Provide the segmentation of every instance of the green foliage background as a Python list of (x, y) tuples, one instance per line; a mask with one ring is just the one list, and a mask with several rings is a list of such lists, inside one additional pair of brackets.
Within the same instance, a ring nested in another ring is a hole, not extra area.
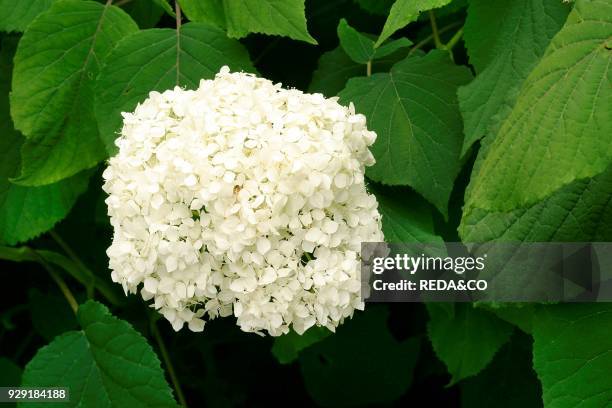
[[(609, 407), (612, 403), (612, 304), (412, 304), (370, 305), (333, 334), (316, 327), (301, 336), (291, 333), (274, 340), (240, 332), (229, 318), (211, 322), (202, 334), (175, 332), (136, 296), (125, 297), (110, 279), (105, 251), (112, 236), (101, 189), (101, 168), (113, 151), (122, 111), (130, 111), (153, 90), (196, 86), (201, 78), (212, 78), (221, 66), (252, 72), (294, 88), (339, 97), (341, 104), (353, 103), (379, 137), (372, 149), (378, 163), (368, 170), (369, 188), (378, 198), (386, 238), (391, 242), (490, 241), (612, 241), (612, 2), (608, 0), (420, 0), (176, 0), (0, 0), (0, 386), (68, 386), (71, 394), (70, 406), (100, 407), (243, 406), (401, 406), (427, 401), (428, 405), (475, 407)], [(20, 403), (24, 407), (54, 404)]]

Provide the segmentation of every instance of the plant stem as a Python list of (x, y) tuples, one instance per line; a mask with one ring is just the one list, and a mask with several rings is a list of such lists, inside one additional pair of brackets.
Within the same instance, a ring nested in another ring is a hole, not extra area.
[(153, 336), (158, 345), (163, 360), (171, 380), (174, 389), (178, 399), (181, 406), (188, 407), (179, 382), (169, 355), (162, 338), (157, 326), (156, 320), (151, 315), (150, 320), (150, 329)]
[(181, 26), (181, 22), (182, 18), (181, 13), (181, 9), (178, 0), (175, 0), (175, 5), (176, 23), (176, 27), (177, 31), (180, 30)]
[(46, 260), (35, 251), (30, 249), (30, 250), (38, 259), (40, 264), (45, 268), (52, 278), (56, 283), (69, 304), (74, 313), (76, 314), (78, 309), (78, 303), (72, 293), (63, 279)]
[(181, 23), (181, 11), (178, 0), (175, 0), (175, 5), (176, 27), (176, 51), (177, 49), (176, 56), (176, 86), (180, 86), (180, 55), (181, 45), (180, 41), (181, 33), (180, 35)]
[(432, 33), (433, 37), (435, 46), (439, 49), (443, 48), (443, 45), (440, 39), (439, 33), (435, 17), (433, 10), (430, 10), (429, 13), (430, 23), (431, 21)]
[(463, 35), (463, 27), (461, 27), (453, 36), (449, 41), (444, 47), (446, 50), (451, 51), (453, 47), (457, 44)]
[[(433, 39), (433, 34), (431, 34), (412, 47), (409, 53), (410, 54), (414, 53), (417, 50), (421, 48), (428, 43)], [(460, 22), (454, 22), (440, 29), (438, 32), (440, 35), (451, 29), (460, 25)]]
[[(18, 247), (12, 247), (0, 246), (0, 259), (15, 262), (32, 262), (41, 263), (41, 258), (49, 264), (59, 267), (84, 286), (86, 286), (91, 278), (85, 274), (81, 268), (65, 255), (57, 252), (41, 249), (34, 249), (26, 246)], [(126, 301), (116, 293), (112, 284), (97, 276), (93, 276), (94, 286), (108, 301), (114, 305), (123, 305)]]
[(118, 7), (128, 3), (132, 1), (133, 0), (120, 0), (114, 4), (116, 5), (114, 6), (118, 6)]
[(95, 276), (93, 272), (87, 267), (71, 248), (61, 237), (58, 233), (53, 230), (50, 230), (49, 234), (75, 264), (90, 278), (90, 282), (87, 283), (86, 288), (88, 298), (92, 299), (94, 297), (95, 285)]
[(369, 60), (366, 65), (366, 74), (369, 78), (371, 76), (372, 72), (372, 62), (373, 61)]

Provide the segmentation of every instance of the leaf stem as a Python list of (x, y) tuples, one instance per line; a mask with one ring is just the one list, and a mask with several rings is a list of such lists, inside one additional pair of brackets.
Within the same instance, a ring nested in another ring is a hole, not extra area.
[(163, 360), (169, 375), (179, 402), (182, 407), (188, 407), (178, 379), (166, 347), (164, 343), (161, 335), (157, 326), (156, 320), (151, 314), (150, 319), (150, 329), (153, 336), (160, 350), (161, 356)]
[(175, 0), (176, 32), (176, 68), (175, 66), (176, 72), (176, 86), (180, 86), (180, 53), (181, 47), (180, 40), (181, 18), (182, 20), (180, 6), (178, 0)]
[(440, 35), (433, 10), (429, 10), (429, 16), (431, 24), (433, 37), (436, 48), (441, 49), (443, 48), (443, 45), (440, 39)]
[(116, 6), (118, 7), (131, 2), (132, 1), (134, 0), (119, 0), (119, 1), (115, 3), (115, 7)]
[[(414, 53), (417, 50), (421, 48), (431, 41), (433, 38), (433, 34), (431, 34), (412, 47), (409, 53), (410, 54)], [(438, 33), (441, 35), (442, 34), (451, 29), (460, 25), (462, 23), (458, 22), (454, 22), (440, 29)]]
[(78, 308), (78, 303), (72, 293), (63, 279), (47, 261), (34, 250), (29, 249), (33, 255), (37, 258), (40, 264), (45, 268), (52, 278), (56, 283), (72, 309), (76, 316)]
[(367, 77), (370, 77), (372, 73), (372, 60), (369, 60), (366, 65), (366, 73)]
[(457, 44), (462, 37), (463, 35), (463, 27), (461, 27), (453, 36), (449, 41), (444, 47), (445, 50), (451, 51), (453, 47)]
[[(90, 278), (84, 274), (83, 270), (70, 259), (61, 253), (42, 249), (34, 249), (26, 246), (14, 247), (0, 246), (0, 259), (15, 262), (34, 262), (41, 263), (41, 258), (48, 263), (56, 266), (62, 269), (84, 286), (86, 286)], [(94, 276), (95, 287), (111, 304), (119, 306), (124, 304), (124, 300), (116, 294), (113, 285), (102, 279), (97, 276)]]
[(176, 27), (177, 31), (180, 30), (181, 26), (181, 22), (182, 18), (181, 13), (181, 9), (178, 0), (175, 0), (175, 5), (176, 23)]
[(86, 289), (88, 298), (91, 299), (94, 297), (95, 285), (95, 276), (93, 272), (87, 267), (71, 248), (61, 237), (58, 233), (53, 230), (52, 229), (49, 233), (53, 239), (62, 249), (68, 256), (86, 275), (90, 280), (86, 285)]

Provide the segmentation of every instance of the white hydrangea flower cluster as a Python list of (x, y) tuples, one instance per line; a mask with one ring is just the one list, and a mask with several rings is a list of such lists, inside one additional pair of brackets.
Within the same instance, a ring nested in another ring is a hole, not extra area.
[(368, 148), (377, 136), (366, 128), (365, 117), (320, 94), (308, 94), (244, 73), (230, 73), (226, 66), (211, 80), (202, 80), (197, 90), (177, 89), (153, 93), (131, 113), (124, 113), (124, 127), (116, 142), (120, 152), (111, 158), (103, 176), (114, 239), (108, 250), (113, 281), (121, 283), (126, 293), (139, 291), (178, 331), (186, 323), (192, 331), (203, 331), (205, 320), (234, 314), (241, 330), (276, 336), (288, 332), (291, 325), (298, 334), (317, 324), (333, 330), (347, 317), (364, 306), (360, 298), (360, 242), (383, 240), (376, 198), (366, 192), (363, 168), (375, 162)]

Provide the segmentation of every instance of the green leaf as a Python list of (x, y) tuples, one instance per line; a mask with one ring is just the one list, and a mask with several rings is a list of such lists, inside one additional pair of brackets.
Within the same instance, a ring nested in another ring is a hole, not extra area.
[(45, 294), (36, 288), (31, 288), (28, 293), (28, 300), (32, 324), (37, 333), (50, 342), (55, 337), (63, 333), (77, 328), (77, 322), (73, 312), (64, 298), (59, 295)]
[(152, 0), (153, 2), (163, 9), (166, 13), (172, 17), (176, 17), (175, 11), (174, 11), (172, 7), (169, 3), (168, 0)]
[(520, 335), (518, 331), (505, 346), (501, 348), (488, 367), (475, 377), (469, 378), (461, 382), (461, 401), (463, 407), (476, 408), (487, 408), (491, 407), (502, 408), (542, 408), (541, 396), (542, 392), (540, 383), (532, 367), (531, 354), (531, 338), (525, 335)]
[(382, 58), (394, 53), (399, 50), (410, 46), (414, 43), (406, 38), (398, 38), (400, 39), (391, 40), (384, 42), (380, 47), (376, 48), (373, 58), (375, 59)]
[(56, 223), (65, 218), (77, 199), (87, 188), (91, 172), (83, 172), (59, 182), (39, 187), (27, 187), (13, 184), (8, 180), (17, 174), (19, 166), (19, 148), (23, 142), (23, 137), (16, 132), (0, 137), (0, 241), (11, 245), (29, 240), (51, 229)]
[(577, 180), (555, 192), (544, 200), (530, 206), (523, 207), (507, 212), (476, 209), (464, 215), (459, 229), (463, 242), (485, 242), (495, 240), (510, 242), (563, 242), (567, 241), (588, 242), (612, 241), (612, 170), (612, 166), (603, 173), (591, 179)]
[(218, 26), (227, 28), (228, 37), (241, 38), (246, 36), (250, 33), (256, 33), (285, 36), (293, 39), (307, 42), (311, 44), (317, 44), (316, 40), (308, 33), (305, 14), (305, 0), (211, 0), (207, 1), (195, 0), (179, 0), (181, 7), (185, 9), (186, 15), (193, 21), (213, 23)]
[(504, 122), (472, 180), (466, 204), (467, 216), (477, 208), (489, 210), (508, 211), (536, 203), (560, 188), (576, 180), (601, 174), (612, 161), (612, 138), (602, 136), (612, 134), (612, 117), (609, 113), (612, 102), (612, 84), (609, 70), (612, 54), (609, 49), (612, 32), (612, 4), (605, 1), (577, 1), (565, 25), (553, 39), (544, 56), (525, 81), (513, 110)]
[(456, 99), (457, 87), (470, 81), (471, 75), (467, 69), (453, 64), (447, 52), (434, 51), (423, 57), (410, 57), (394, 65), (389, 74), (375, 74), (370, 77), (350, 79), (340, 96), (341, 103), (353, 102), (358, 112), (365, 114), (368, 119), (368, 127), (376, 132), (378, 137), (371, 149), (378, 163), (368, 169), (367, 174), (373, 180), (390, 185), (409, 185), (437, 207), (441, 213), (446, 214), (448, 200), (460, 167), (459, 157), (462, 143), (462, 123)]
[(454, 312), (449, 314), (448, 305), (433, 303), (427, 303), (430, 318), (428, 329), (429, 338), (436, 354), (445, 364), (452, 377), (451, 384), (478, 373), (486, 367), (503, 344), (507, 342), (513, 331), (513, 327), (487, 311), (474, 308), (471, 304), (463, 303), (454, 304)]
[[(318, 62), (318, 66), (313, 75), (308, 91), (312, 93), (319, 92), (329, 97), (335, 96), (343, 89), (350, 78), (365, 75), (367, 69), (361, 64), (355, 63), (340, 46), (335, 49), (322, 54)], [(382, 72), (389, 71), (392, 65), (405, 58), (407, 54), (406, 50), (399, 50), (383, 59), (374, 60), (372, 64), (372, 72)]]
[(404, 27), (418, 18), (421, 12), (441, 7), (451, 2), (451, 0), (424, 0), (420, 1), (408, 0), (396, 0), (391, 9), (382, 31), (376, 43), (376, 47), (380, 45), (394, 33), (398, 30)]
[(14, 32), (12, 31), (23, 32), (32, 21), (41, 13), (49, 8), (55, 0), (0, 0), (0, 10), (3, 10), (0, 14), (0, 31)]
[(9, 112), (9, 95), (11, 79), (12, 61), (17, 42), (17, 38), (4, 38), (0, 52), (0, 243), (14, 244), (29, 240), (50, 229), (59, 221), (66, 216), (74, 204), (78, 196), (87, 189), (90, 172), (80, 173), (70, 178), (51, 185), (36, 187), (26, 187), (13, 184), (8, 180), (18, 174), (20, 161), (19, 156), (19, 151), (24, 139), (14, 128)]
[(515, 326), (525, 333), (531, 334), (532, 330), (532, 324), (534, 316), (540, 306), (539, 304), (529, 303), (479, 303), (475, 305), (494, 314), (499, 318)]
[(182, 26), (178, 32), (172, 29), (155, 29), (143, 30), (129, 36), (119, 43), (107, 58), (95, 86), (96, 92), (96, 103), (95, 110), (101, 135), (109, 152), (113, 154), (116, 150), (114, 142), (122, 122), (121, 112), (133, 111), (137, 104), (146, 99), (151, 91), (163, 91), (178, 86), (194, 89), (198, 87), (201, 79), (213, 78), (222, 66), (229, 65), (232, 70), (254, 71), (247, 52), (238, 41), (227, 38), (224, 32), (217, 28), (203, 23), (189, 23)]
[(16, 128), (26, 136), (27, 140), (22, 149), (22, 171), (17, 180), (20, 184), (34, 186), (49, 184), (73, 175), (84, 169), (90, 168), (106, 157), (103, 145), (99, 137), (93, 113), (93, 83), (99, 69), (100, 62), (117, 41), (129, 33), (137, 30), (137, 26), (126, 13), (116, 7), (91, 1), (61, 0), (54, 3), (50, 9), (41, 15), (29, 26), (19, 43), (16, 55), (11, 98), (11, 112)]
[(607, 407), (612, 399), (612, 377), (609, 372), (612, 365), (612, 304), (564, 304), (543, 308), (534, 321), (533, 365), (542, 384), (544, 406), (557, 408), (574, 407)]
[(384, 44), (379, 48), (375, 48), (373, 39), (349, 26), (345, 19), (341, 19), (337, 28), (337, 33), (340, 41), (340, 45), (353, 61), (361, 64), (365, 64), (375, 59), (387, 56), (402, 48), (409, 47), (413, 43), (406, 38), (402, 38), (390, 41)]
[[(91, 406), (102, 407), (119, 406), (142, 407), (171, 407), (176, 406), (172, 393), (166, 381), (158, 359), (153, 350), (144, 337), (135, 330), (130, 324), (111, 315), (106, 306), (94, 301), (89, 301), (78, 308), (78, 320), (82, 330), (68, 332), (56, 338), (47, 346), (41, 348), (27, 365), (23, 374), (22, 387), (47, 387), (58, 386), (58, 378), (62, 386), (70, 387), (70, 401), (66, 406)], [(22, 403), (23, 407), (39, 406), (39, 403)]]
[(178, 0), (182, 10), (189, 19), (190, 20), (196, 22), (203, 22), (215, 25), (216, 26), (225, 30), (226, 28), (226, 21), (223, 0), (210, 0), (206, 1), (196, 0)]
[(292, 330), (288, 334), (275, 338), (271, 352), (281, 364), (288, 364), (298, 359), (300, 352), (310, 346), (322, 340), (332, 334), (327, 328), (315, 326), (309, 329), (301, 335)]
[(151, 0), (131, 0), (131, 1), (122, 6), (122, 7), (132, 18), (140, 28), (145, 29), (153, 27), (158, 23), (165, 11), (161, 7)]
[(504, 120), (500, 113), (506, 105), (513, 107), (518, 89), (543, 54), (550, 41), (563, 25), (569, 11), (568, 5), (556, 0), (505, 0), (494, 2), (483, 0), (470, 1), (464, 32), (464, 38), (471, 62), (478, 72), (476, 79), (466, 86), (459, 88), (458, 94), (460, 107), (465, 121), (465, 137), (462, 154), (466, 153), (474, 142), (490, 132), (494, 121)]
[(337, 29), (338, 38), (342, 47), (352, 60), (361, 64), (365, 64), (371, 60), (372, 60), (375, 52), (374, 45), (374, 40), (359, 32), (350, 26), (345, 19), (340, 19)]
[[(439, 8), (435, 9), (435, 16), (438, 21), (438, 24), (446, 18), (454, 14), (459, 13), (463, 13), (468, 6), (468, 0), (451, 0), (449, 3)], [(425, 21), (429, 27), (430, 25), (430, 18), (429, 13), (421, 13), (416, 21)], [(458, 15), (457, 18), (466, 17), (463, 15)]]
[(321, 405), (338, 407), (359, 405), (364, 406), (392, 401), (404, 393), (411, 383), (421, 343), (415, 337), (399, 342), (392, 336), (387, 325), (388, 312), (385, 308), (370, 304), (365, 312), (360, 312), (337, 329), (337, 333), (305, 349), (300, 355), (301, 370), (307, 390), (316, 402)]
[(394, 187), (388, 187), (372, 184), (368, 184), (368, 189), (371, 193), (375, 194), (379, 205), (378, 209), (382, 217), (383, 231), (386, 242), (395, 243), (408, 243), (412, 242), (429, 243), (442, 243), (441, 237), (435, 234), (432, 217), (432, 208), (419, 196), (415, 193), (407, 189)]

